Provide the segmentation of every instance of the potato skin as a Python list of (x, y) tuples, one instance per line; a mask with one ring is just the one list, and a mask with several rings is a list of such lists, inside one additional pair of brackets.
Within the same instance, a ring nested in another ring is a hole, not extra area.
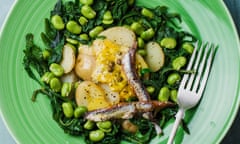
[(145, 58), (146, 62), (148, 65), (151, 71), (155, 72), (161, 69), (161, 68), (164, 64), (164, 60), (165, 58), (164, 53), (162, 49), (158, 43), (154, 42), (149, 42), (148, 44), (147, 42), (145, 49), (147, 53), (146, 57)]
[(60, 63), (61, 66), (63, 67), (64, 71), (65, 74), (71, 72), (75, 65), (76, 56), (75, 55), (75, 47), (73, 45), (69, 44), (65, 44), (63, 48), (63, 54), (62, 61)]
[(75, 66), (75, 72), (77, 75), (79, 77), (84, 80), (91, 80), (91, 76), (95, 68), (96, 64), (96, 58), (94, 56), (82, 54), (79, 54), (77, 58), (77, 60)]

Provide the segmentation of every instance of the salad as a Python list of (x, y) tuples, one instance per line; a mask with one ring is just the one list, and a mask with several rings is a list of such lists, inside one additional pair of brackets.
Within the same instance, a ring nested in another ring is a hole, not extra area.
[[(23, 65), (29, 77), (35, 80), (41, 87), (33, 92), (32, 101), (36, 100), (37, 96), (42, 94), (48, 96), (52, 108), (53, 118), (66, 133), (75, 136), (83, 137), (86, 143), (99, 143), (103, 144), (114, 143), (118, 144), (123, 140), (138, 144), (145, 143), (149, 143), (155, 136), (163, 134), (164, 128), (167, 122), (175, 116), (177, 109), (177, 90), (183, 74), (193, 72), (184, 70), (194, 49), (193, 44), (196, 41), (193, 35), (185, 31), (181, 27), (181, 18), (179, 14), (170, 12), (167, 6), (157, 6), (153, 8), (149, 8), (138, 6), (134, 0), (84, 0), (66, 1), (58, 0), (50, 13), (50, 17), (45, 19), (45, 29), (41, 34), (42, 41), (46, 47), (40, 47), (34, 43), (34, 34), (30, 33), (26, 34), (26, 47), (24, 51)], [(184, 122), (183, 127), (187, 133), (189, 131)]]

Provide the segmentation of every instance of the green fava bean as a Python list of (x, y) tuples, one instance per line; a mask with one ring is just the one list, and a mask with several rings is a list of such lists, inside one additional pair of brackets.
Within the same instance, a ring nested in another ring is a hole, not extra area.
[(101, 26), (98, 26), (96, 27), (89, 32), (89, 36), (92, 38), (98, 37), (97, 36), (98, 34), (104, 30), (105, 29)]
[(78, 106), (74, 111), (74, 117), (77, 118), (81, 117), (88, 111), (86, 107), (84, 106)]
[(89, 135), (90, 140), (94, 142), (98, 142), (102, 140), (104, 138), (105, 134), (102, 130), (94, 130), (96, 131), (91, 131)]
[(149, 29), (141, 33), (141, 38), (144, 40), (150, 40), (152, 37), (153, 39), (153, 37), (155, 34), (154, 30), (151, 28), (149, 28)]
[(176, 58), (175, 58), (172, 63), (172, 65), (173, 69), (178, 70), (180, 70), (184, 65), (185, 67), (186, 62), (187, 64), (187, 59), (185, 57), (181, 56)]
[(113, 18), (112, 20), (102, 20), (102, 23), (106, 25), (112, 24), (114, 22)]
[(65, 117), (70, 118), (73, 116), (73, 108), (71, 103), (69, 102), (66, 102), (62, 103), (63, 112), (65, 116)]
[(44, 59), (47, 60), (50, 56), (50, 52), (47, 50), (43, 50), (42, 53)]
[(78, 21), (79, 21), (79, 23), (83, 26), (87, 24), (88, 22), (88, 21), (85, 17), (81, 16)]
[(72, 90), (72, 84), (70, 83), (65, 82), (67, 83), (63, 83), (61, 90), (61, 95), (64, 97), (69, 96), (69, 95)]
[(150, 94), (154, 93), (155, 89), (153, 86), (148, 86), (146, 89), (149, 94)]
[(81, 12), (83, 16), (89, 19), (91, 19), (95, 18), (96, 14), (96, 13), (91, 7), (87, 5), (83, 5), (81, 9)]
[(149, 10), (145, 8), (144, 7), (141, 11), (141, 13), (142, 15), (151, 19), (154, 17), (153, 11), (152, 13), (150, 10)]
[(109, 121), (105, 121), (101, 122), (97, 122), (97, 127), (101, 129), (110, 129), (112, 125), (113, 124)]
[(64, 29), (65, 25), (62, 19), (59, 15), (55, 15), (51, 17), (51, 22), (54, 28), (58, 29), (56, 30), (60, 30)]
[(61, 90), (61, 81), (57, 78), (55, 77), (51, 79), (50, 82), (50, 87), (53, 91), (58, 92)]
[(170, 94), (170, 98), (173, 102), (177, 103), (177, 94), (178, 94), (177, 90), (171, 90)]
[(88, 35), (84, 33), (84, 34), (79, 35), (80, 39), (88, 41), (86, 40), (90, 40), (89, 39)]
[(67, 30), (70, 32), (74, 34), (80, 34), (82, 30), (82, 27), (80, 25), (79, 26), (77, 22), (73, 21), (69, 21), (66, 26)]
[(56, 63), (52, 63), (50, 66), (50, 68), (49, 68), (52, 73), (56, 76), (59, 77), (63, 75), (64, 74), (64, 70), (61, 65), (60, 65)]
[(183, 44), (182, 47), (184, 49), (190, 54), (192, 54), (194, 50), (194, 48), (192, 44), (186, 42), (186, 43)]
[(111, 11), (106, 11), (103, 16), (103, 19), (106, 20), (112, 20), (113, 19)]
[(139, 23), (137, 22), (133, 22), (130, 27), (132, 31), (133, 30), (137, 35), (141, 35), (141, 34), (144, 30), (143, 26)]
[(92, 5), (94, 1), (92, 0), (80, 0), (80, 3), (86, 5)]
[(138, 37), (137, 42), (139, 48), (144, 48), (145, 44), (144, 40), (140, 37)]
[(173, 85), (177, 82), (180, 81), (181, 77), (178, 73), (173, 73), (169, 75), (167, 81), (167, 82), (169, 85)]
[(147, 53), (145, 49), (141, 49), (137, 50), (137, 53), (144, 57), (145, 55), (146, 57)]
[(164, 88), (161, 88), (158, 96), (158, 100), (162, 102), (164, 102), (168, 101), (168, 100), (170, 96), (170, 90), (166, 87), (162, 87)]
[(55, 75), (51, 72), (48, 72), (44, 73), (44, 74), (41, 78), (42, 81), (48, 84), (49, 84), (51, 79), (55, 77)]
[(160, 43), (161, 46), (169, 49), (174, 49), (175, 48), (177, 44), (176, 39), (169, 37), (165, 37), (167, 38), (163, 38)]
[(83, 127), (88, 130), (90, 130), (94, 128), (95, 124), (93, 121), (88, 120), (84, 125)]

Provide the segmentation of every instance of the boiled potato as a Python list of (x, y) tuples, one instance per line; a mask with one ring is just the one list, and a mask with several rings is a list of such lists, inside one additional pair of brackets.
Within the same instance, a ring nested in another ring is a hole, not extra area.
[(151, 71), (155, 72), (159, 70), (164, 64), (164, 53), (162, 49), (158, 43), (154, 42), (150, 42), (148, 43), (147, 43), (145, 48), (147, 53), (146, 57), (145, 58), (146, 61)]
[(64, 45), (62, 57), (62, 62), (61, 60), (60, 64), (63, 68), (64, 69), (64, 73), (68, 73), (71, 72), (74, 67), (75, 63), (76, 56), (75, 55), (75, 47), (69, 44), (65, 44), (67, 45)]
[[(149, 68), (149, 67), (142, 56), (140, 54), (136, 53), (136, 68), (139, 75), (141, 75), (141, 73), (140, 73), (142, 69), (145, 69)], [(148, 73), (144, 75), (144, 79), (149, 79), (149, 74)]]
[(77, 76), (74, 71), (72, 71), (68, 73), (63, 75), (61, 78), (61, 80), (64, 84), (64, 82), (73, 83), (78, 81), (79, 80)]
[(81, 54), (91, 55), (95, 55), (95, 52), (93, 48), (91, 47), (93, 46), (85, 45), (80, 45), (78, 49), (78, 53)]
[(122, 46), (127, 46), (125, 47), (131, 48), (135, 45), (136, 41), (136, 37), (134, 32), (127, 28), (123, 27), (119, 27), (121, 26), (117, 27), (113, 27), (105, 30), (98, 35), (103, 36), (104, 36), (108, 39)]
[(78, 86), (76, 90), (75, 96), (76, 102), (78, 106), (85, 106), (87, 107), (89, 111), (97, 109), (104, 108), (110, 106), (110, 104), (106, 99), (104, 90), (100, 87), (94, 83), (90, 81), (82, 81)]
[(106, 98), (111, 104), (112, 105), (118, 104), (120, 101), (120, 97), (118, 92), (116, 92), (112, 91), (108, 84), (101, 84), (100, 86), (102, 87), (106, 94)]
[(94, 70), (95, 70), (96, 62), (96, 58), (94, 56), (83, 54), (79, 54), (77, 58), (76, 64), (75, 67), (75, 71), (78, 77), (79, 76), (81, 79), (86, 80), (91, 80), (91, 76)]

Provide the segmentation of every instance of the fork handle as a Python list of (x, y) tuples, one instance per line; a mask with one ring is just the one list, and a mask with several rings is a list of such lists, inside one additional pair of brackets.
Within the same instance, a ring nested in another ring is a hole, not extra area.
[(175, 117), (176, 117), (176, 119), (173, 126), (171, 133), (169, 137), (168, 142), (167, 144), (172, 144), (174, 140), (174, 138), (176, 134), (176, 132), (181, 121), (184, 115), (185, 110), (180, 108), (177, 113)]

